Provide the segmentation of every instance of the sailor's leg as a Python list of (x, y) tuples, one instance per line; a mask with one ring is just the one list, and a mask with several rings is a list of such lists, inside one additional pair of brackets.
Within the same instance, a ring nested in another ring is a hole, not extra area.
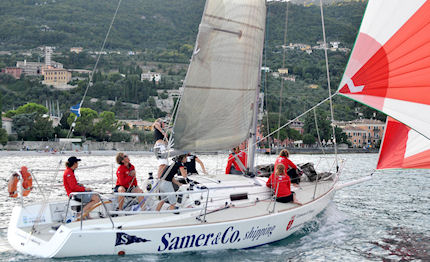
[[(126, 197), (122, 196), (118, 196), (118, 210), (122, 210), (123, 208), (124, 202), (124, 198)], [(119, 187), (118, 188), (118, 192), (121, 193), (125, 193), (126, 191), (125, 187), (121, 186)]]

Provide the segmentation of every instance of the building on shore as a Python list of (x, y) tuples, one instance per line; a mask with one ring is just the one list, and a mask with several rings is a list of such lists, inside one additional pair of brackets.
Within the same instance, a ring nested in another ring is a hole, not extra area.
[(124, 130), (124, 125), (126, 125), (131, 129), (133, 129), (143, 131), (152, 131), (152, 128), (153, 122), (146, 121), (137, 119), (133, 120), (118, 120), (118, 124), (119, 122), (121, 127), (122, 125), (122, 130)]
[(13, 67), (7, 67), (4, 69), (2, 69), (2, 73), (10, 75), (16, 79), (20, 79), (22, 72), (23, 72), (21, 68)]
[(68, 71), (69, 70), (56, 68), (47, 67), (42, 69), (42, 74), (44, 77), (44, 79), (42, 83), (46, 85), (51, 85), (58, 88), (65, 87), (67, 87), (67, 83), (71, 81), (71, 79), (72, 73)]
[(78, 54), (82, 52), (83, 50), (83, 48), (81, 47), (72, 47), (71, 49), (70, 47), (70, 52)]
[[(16, 68), (18, 68), (22, 69), (22, 73), (28, 76), (36, 76), (41, 75), (44, 67), (46, 67), (45, 63), (39, 62), (29, 62), (25, 60), (23, 61), (17, 61), (16, 66)], [(54, 68), (61, 69), (63, 68), (63, 64), (53, 61), (51, 61), (51, 67)]]
[(148, 71), (147, 73), (142, 73), (141, 76), (141, 81), (147, 80), (148, 81), (155, 81), (156, 85), (157, 84), (161, 81), (161, 75), (160, 73), (152, 72)]
[(15, 134), (16, 133), (13, 128), (13, 120), (11, 119), (12, 118), (2, 117), (2, 128), (5, 129), (8, 135), (13, 134)]
[(360, 148), (364, 147), (367, 148), (378, 147), (383, 137), (385, 129), (385, 123), (379, 120), (373, 119), (357, 119), (359, 120), (347, 121), (337, 121), (333, 123), (344, 131), (346, 133), (349, 142), (351, 142), (352, 146)]

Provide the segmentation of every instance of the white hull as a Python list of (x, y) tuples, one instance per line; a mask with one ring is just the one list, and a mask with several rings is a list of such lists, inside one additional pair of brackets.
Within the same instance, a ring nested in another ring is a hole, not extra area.
[[(313, 199), (314, 184), (303, 185), (303, 189), (297, 191), (298, 200), (306, 204), (300, 206), (290, 203), (286, 204), (278, 203), (268, 200), (264, 200), (262, 190), (269, 192), (264, 185), (248, 189), (249, 199), (232, 201), (227, 208), (223, 208), (209, 212), (206, 216), (206, 222), (202, 221), (201, 211), (182, 212), (178, 214), (166, 213), (161, 214), (155, 213), (113, 217), (114, 229), (109, 218), (104, 218), (85, 220), (81, 229), (81, 222), (74, 222), (62, 225), (56, 231), (50, 227), (60, 224), (54, 222), (56, 216), (54, 208), (59, 206), (58, 202), (52, 202), (49, 208), (46, 207), (36, 231), (31, 234), (32, 221), (39, 212), (41, 204), (36, 204), (24, 207), (16, 206), (13, 211), (8, 232), (8, 240), (15, 249), (23, 253), (41, 257), (63, 257), (97, 255), (104, 255), (158, 253), (248, 248), (273, 242), (287, 237), (296, 231), (305, 223), (311, 220), (329, 204), (335, 193), (335, 181), (321, 182), (315, 199)], [(238, 192), (238, 188), (232, 189), (218, 189), (219, 193)], [(251, 197), (252, 192), (257, 192), (255, 197)]]

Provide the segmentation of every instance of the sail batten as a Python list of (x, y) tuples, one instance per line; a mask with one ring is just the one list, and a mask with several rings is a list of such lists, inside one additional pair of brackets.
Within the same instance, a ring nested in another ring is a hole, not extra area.
[(264, 0), (208, 0), (201, 21), (193, 55), (184, 83), (184, 90), (175, 120), (174, 131), (174, 145), (175, 149), (190, 151), (213, 151), (229, 149), (247, 139), (250, 131), (253, 114), (253, 105), (258, 88), (258, 77), (260, 69), (261, 51), (263, 47), (266, 9)]

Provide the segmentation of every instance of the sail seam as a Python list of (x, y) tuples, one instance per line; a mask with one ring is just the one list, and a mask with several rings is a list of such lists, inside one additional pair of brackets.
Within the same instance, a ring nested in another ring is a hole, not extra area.
[(186, 88), (201, 89), (219, 90), (221, 90), (225, 91), (223, 90), (236, 91), (255, 91), (255, 87), (254, 89), (240, 89), (228, 88), (212, 87), (197, 86), (193, 86), (189, 85), (190, 86), (186, 86)]
[(225, 18), (209, 14), (205, 14), (205, 16), (211, 18), (215, 19), (229, 22), (238, 24), (243, 25), (247, 27), (253, 28), (258, 30), (263, 31), (263, 28), (261, 28), (257, 26), (241, 22), (230, 19)]

